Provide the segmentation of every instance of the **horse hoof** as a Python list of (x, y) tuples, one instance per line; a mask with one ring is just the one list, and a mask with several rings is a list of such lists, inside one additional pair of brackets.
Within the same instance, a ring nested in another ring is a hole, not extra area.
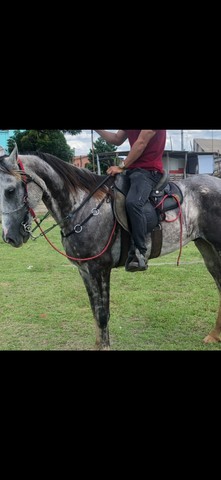
[(206, 344), (212, 343), (216, 343), (221, 342), (221, 339), (218, 337), (212, 337), (211, 335), (207, 335), (209, 336), (205, 337), (204, 342)]
[(100, 351), (108, 351), (110, 350), (110, 346), (109, 345), (95, 344), (95, 350)]

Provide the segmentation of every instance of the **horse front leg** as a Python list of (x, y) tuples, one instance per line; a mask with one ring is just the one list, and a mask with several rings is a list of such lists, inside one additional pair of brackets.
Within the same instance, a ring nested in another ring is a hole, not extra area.
[(81, 276), (84, 282), (89, 298), (91, 307), (95, 321), (96, 331), (96, 342), (95, 346), (97, 350), (110, 350), (109, 328), (108, 324), (110, 316), (109, 306), (110, 300), (110, 276), (111, 270), (108, 268), (99, 269), (90, 264), (90, 266), (82, 266), (79, 270)]

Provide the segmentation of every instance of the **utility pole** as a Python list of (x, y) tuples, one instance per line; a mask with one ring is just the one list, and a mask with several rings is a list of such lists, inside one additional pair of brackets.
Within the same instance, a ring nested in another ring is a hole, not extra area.
[(181, 151), (185, 150), (184, 149), (183, 133), (183, 130), (181, 130)]
[(93, 168), (93, 172), (95, 172), (95, 164), (94, 153), (94, 149), (93, 134), (93, 130), (91, 130), (91, 136), (92, 152), (92, 160)]

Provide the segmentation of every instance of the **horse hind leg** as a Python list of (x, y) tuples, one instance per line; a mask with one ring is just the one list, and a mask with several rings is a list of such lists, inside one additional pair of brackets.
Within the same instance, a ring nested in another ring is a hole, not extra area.
[(196, 246), (200, 252), (204, 260), (206, 266), (208, 270), (214, 279), (219, 291), (219, 295), (220, 303), (216, 322), (215, 327), (204, 339), (204, 343), (214, 343), (221, 342), (220, 334), (221, 332), (221, 250), (216, 249), (216, 247), (210, 244), (202, 239), (198, 239), (194, 242)]

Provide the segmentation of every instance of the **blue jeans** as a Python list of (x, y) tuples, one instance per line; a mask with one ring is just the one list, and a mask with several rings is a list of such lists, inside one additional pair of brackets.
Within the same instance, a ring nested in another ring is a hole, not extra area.
[(155, 210), (149, 200), (150, 193), (156, 186), (163, 175), (157, 171), (149, 171), (139, 168), (131, 170), (127, 170), (126, 173), (129, 177), (130, 181), (130, 187), (126, 199), (126, 209), (128, 214), (131, 233), (136, 248), (145, 256), (146, 250), (146, 235), (151, 232), (154, 227), (158, 224), (158, 218)]

